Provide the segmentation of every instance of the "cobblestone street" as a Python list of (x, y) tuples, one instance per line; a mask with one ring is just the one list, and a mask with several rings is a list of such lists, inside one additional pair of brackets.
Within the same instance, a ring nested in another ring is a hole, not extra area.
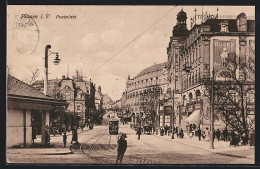
[[(124, 125), (120, 123), (119, 133), (120, 132), (126, 133), (127, 137), (128, 147), (123, 160), (123, 164), (239, 164), (250, 164), (254, 163), (254, 148), (250, 148), (249, 146), (239, 147), (229, 147), (228, 143), (222, 142), (215, 142), (215, 149), (211, 150), (209, 148), (209, 142), (203, 141), (198, 141), (196, 137), (191, 139), (186, 136), (182, 139), (171, 139), (171, 136), (145, 135), (141, 135), (141, 140), (137, 140), (137, 136), (134, 130), (130, 128), (130, 124), (126, 124)], [(7, 149), (8, 158), (7, 162), (30, 163), (56, 163), (91, 164), (114, 164), (116, 159), (117, 151), (117, 135), (109, 135), (107, 124), (109, 119), (104, 119), (102, 126), (95, 126), (93, 130), (84, 129), (84, 131), (77, 130), (79, 134), (78, 136), (80, 145), (73, 145), (69, 148), (62, 148), (62, 137), (58, 135), (51, 137), (51, 144), (55, 147), (52, 148)], [(69, 133), (68, 138), (68, 143), (70, 142), (71, 136)]]

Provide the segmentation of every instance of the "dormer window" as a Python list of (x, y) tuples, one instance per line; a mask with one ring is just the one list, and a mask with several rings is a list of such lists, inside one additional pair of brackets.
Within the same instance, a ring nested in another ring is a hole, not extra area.
[(228, 22), (227, 21), (222, 21), (220, 24), (220, 28), (221, 26), (220, 31), (221, 32), (228, 32)]

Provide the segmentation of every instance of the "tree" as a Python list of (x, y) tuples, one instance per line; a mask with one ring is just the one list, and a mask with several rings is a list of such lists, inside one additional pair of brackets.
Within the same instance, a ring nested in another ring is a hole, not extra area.
[(152, 125), (153, 131), (155, 131), (156, 113), (157, 108), (158, 110), (159, 104), (159, 97), (161, 92), (161, 88), (155, 85), (153, 87), (146, 90), (145, 89), (143, 93), (140, 93), (140, 109), (143, 110), (144, 114), (148, 119), (148, 121), (150, 121)]
[(26, 77), (24, 81), (28, 84), (30, 85), (34, 84), (37, 80), (38, 76), (39, 78), (40, 73), (40, 69), (36, 67), (32, 67), (28, 69), (30, 69), (30, 75), (27, 77)]
[[(223, 120), (227, 126), (232, 128), (240, 132), (244, 129), (244, 130), (248, 130), (251, 126), (247, 123), (247, 117), (248, 113), (249, 105), (253, 105), (253, 107), (251, 106), (250, 109), (254, 109), (254, 100), (255, 86), (254, 82), (255, 74), (255, 59), (253, 54), (249, 58), (236, 56), (236, 55), (229, 54), (226, 60), (225, 64), (225, 68), (218, 72), (214, 81), (214, 108), (216, 111), (213, 117)], [(208, 78), (208, 80), (204, 81), (204, 93), (211, 101), (211, 91), (212, 89), (211, 82)]]

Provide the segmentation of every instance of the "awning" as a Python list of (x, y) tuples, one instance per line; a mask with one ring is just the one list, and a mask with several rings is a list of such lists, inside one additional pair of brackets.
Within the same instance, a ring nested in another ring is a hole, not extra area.
[(190, 124), (195, 124), (197, 127), (200, 123), (201, 118), (200, 111), (201, 110), (197, 110), (193, 112), (185, 121), (186, 121)]

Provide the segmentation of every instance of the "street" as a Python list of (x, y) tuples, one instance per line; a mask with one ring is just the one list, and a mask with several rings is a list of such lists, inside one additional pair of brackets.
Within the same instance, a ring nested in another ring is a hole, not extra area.
[[(123, 164), (239, 164), (250, 164), (254, 163), (254, 158), (250, 155), (254, 154), (254, 149), (247, 147), (232, 147), (233, 152), (225, 153), (208, 151), (208, 150), (190, 145), (184, 144), (185, 142), (190, 141), (198, 142), (197, 139), (189, 140), (191, 139), (177, 139), (171, 140), (171, 136), (145, 135), (141, 135), (141, 139), (137, 141), (137, 136), (133, 128), (132, 130), (129, 123), (124, 125), (120, 122), (119, 127), (119, 132), (126, 133), (127, 137), (128, 146), (123, 160)], [(79, 133), (78, 137), (79, 139), (80, 145), (73, 145), (69, 148), (62, 148), (62, 137), (56, 137), (51, 138), (54, 148), (38, 149), (28, 148), (30, 149), (7, 149), (8, 162), (21, 163), (61, 163), (94, 164), (115, 164), (117, 152), (117, 135), (110, 135), (108, 131), (108, 125), (109, 117), (108, 119), (105, 113), (102, 125), (98, 126), (94, 126), (94, 130), (89, 130)], [(205, 146), (209, 146), (209, 142), (203, 143)], [(68, 137), (67, 143), (69, 144), (71, 137)], [(57, 142), (57, 138), (60, 138), (60, 142)]]

